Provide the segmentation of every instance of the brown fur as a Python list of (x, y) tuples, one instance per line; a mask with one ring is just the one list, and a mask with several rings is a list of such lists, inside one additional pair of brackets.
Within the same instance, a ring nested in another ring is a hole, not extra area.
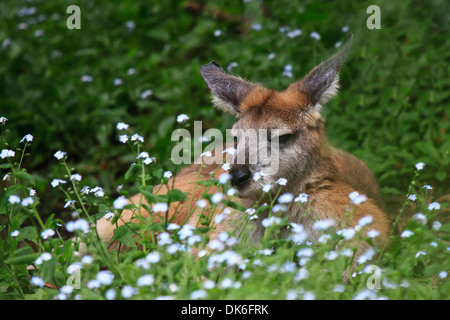
[[(352, 155), (330, 146), (326, 137), (325, 122), (320, 113), (323, 104), (337, 93), (338, 83), (337, 73), (349, 47), (349, 43), (340, 52), (311, 71), (304, 79), (293, 84), (284, 91), (269, 90), (259, 85), (253, 85), (237, 77), (227, 75), (217, 63), (213, 62), (202, 68), (202, 75), (213, 93), (215, 105), (219, 108), (238, 114), (238, 118), (232, 130), (243, 129), (280, 129), (292, 136), (292, 141), (280, 150), (280, 166), (277, 173), (255, 182), (251, 179), (246, 185), (239, 187), (239, 201), (248, 208), (253, 207), (262, 195), (262, 185), (269, 183), (273, 185), (272, 196), (282, 187), (282, 193), (289, 192), (296, 196), (301, 193), (309, 194), (310, 207), (301, 206), (297, 203), (291, 203), (284, 214), (289, 216), (289, 221), (302, 224), (309, 233), (311, 242), (317, 240), (318, 235), (311, 227), (316, 220), (332, 219), (339, 223), (340, 228), (354, 227), (363, 216), (372, 216), (373, 224), (365, 230), (375, 229), (380, 232), (379, 243), (384, 243), (387, 239), (390, 223), (382, 210), (383, 205), (377, 183), (373, 174), (364, 162)], [(223, 172), (216, 164), (207, 166), (193, 165), (183, 169), (179, 175), (170, 179), (167, 185), (186, 193), (189, 198), (182, 203), (172, 203), (169, 212), (169, 218), (175, 217), (174, 223), (197, 225), (199, 208), (195, 204), (204, 192), (213, 193), (219, 191), (214, 187), (206, 190), (204, 185), (196, 184), (197, 179), (202, 180), (209, 179), (209, 172), (215, 171), (215, 179)], [(239, 216), (229, 215), (226, 221), (212, 229), (210, 236), (213, 240), (221, 231), (234, 231)], [(264, 229), (260, 222), (269, 214), (266, 212), (259, 215), (251, 232), (251, 237), (258, 243), (264, 234)], [(114, 227), (103, 219), (98, 222), (99, 233), (104, 240), (110, 240)], [(357, 191), (367, 197), (367, 201), (357, 205), (350, 205), (349, 193)], [(119, 225), (132, 221), (137, 212), (125, 211), (119, 221)], [(252, 174), (265, 168), (259, 163), (239, 165), (247, 166)], [(281, 187), (274, 183), (281, 177), (288, 179), (287, 186)], [(140, 194), (131, 198), (135, 203), (139, 202)], [(359, 248), (358, 255), (368, 246), (364, 244)], [(167, 193), (167, 186), (163, 186), (159, 192)], [(217, 208), (211, 215), (215, 216), (221, 209)], [(143, 212), (143, 217), (149, 217), (149, 213)], [(262, 199), (261, 204), (269, 199), (266, 194), (266, 199)], [(112, 243), (110, 247), (117, 247), (117, 243)], [(286, 229), (282, 236), (288, 236)], [(161, 221), (155, 216), (153, 221)], [(351, 207), (350, 213), (345, 209)]]

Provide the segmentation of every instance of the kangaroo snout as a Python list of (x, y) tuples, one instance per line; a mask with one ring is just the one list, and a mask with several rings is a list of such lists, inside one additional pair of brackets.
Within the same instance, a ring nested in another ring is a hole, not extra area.
[(231, 182), (232, 186), (239, 188), (241, 188), (245, 185), (247, 184), (251, 177), (251, 173), (247, 165), (240, 165), (239, 164), (232, 166), (234, 167), (230, 170), (231, 178)]

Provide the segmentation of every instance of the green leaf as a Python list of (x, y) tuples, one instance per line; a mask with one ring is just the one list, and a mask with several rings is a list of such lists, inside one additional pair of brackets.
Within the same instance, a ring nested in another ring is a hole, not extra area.
[(138, 171), (139, 173), (140, 167), (140, 165), (136, 164), (133, 165), (132, 164), (126, 172), (124, 176), (126, 180), (128, 180), (135, 176)]
[(16, 176), (17, 176), (27, 181), (32, 185), (34, 186), (35, 185), (35, 181), (34, 177), (24, 171), (18, 171), (17, 173), (16, 171)]
[(238, 203), (234, 202), (230, 200), (227, 200), (223, 202), (225, 205), (234, 209), (244, 212), (248, 209), (247, 208)]
[(110, 241), (117, 240), (129, 247), (133, 247), (136, 246), (133, 236), (133, 233), (131, 229), (130, 231), (130, 226), (134, 224), (130, 223), (127, 223), (129, 224), (121, 226), (118, 228), (114, 229), (114, 234)]
[(444, 265), (440, 264), (432, 264), (425, 269), (424, 274), (426, 276), (431, 276), (436, 274), (440, 272), (441, 271), (446, 270), (446, 268)]
[(39, 253), (34, 253), (32, 254), (27, 254), (10, 258), (5, 261), (5, 263), (15, 265), (27, 264), (26, 265), (30, 264), (36, 260), (41, 254)]

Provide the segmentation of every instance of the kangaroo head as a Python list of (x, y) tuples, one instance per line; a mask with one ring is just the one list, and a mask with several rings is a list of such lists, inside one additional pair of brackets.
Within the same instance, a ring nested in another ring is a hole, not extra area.
[[(230, 133), (237, 138), (236, 146), (237, 152), (230, 172), (232, 185), (238, 189), (240, 198), (253, 198), (261, 195), (263, 185), (272, 184), (281, 178), (286, 178), (289, 182), (300, 181), (308, 171), (314, 167), (316, 161), (321, 154), (326, 143), (324, 121), (320, 113), (322, 105), (337, 94), (339, 70), (351, 46), (352, 34), (347, 42), (339, 52), (316, 67), (302, 79), (292, 84), (283, 91), (267, 89), (258, 84), (252, 84), (238, 77), (229, 75), (214, 61), (201, 68), (201, 74), (212, 93), (214, 105), (218, 108), (235, 114), (237, 119)], [(275, 171), (273, 161), (266, 161), (269, 157), (277, 161)], [(241, 155), (244, 160), (239, 161)], [(257, 159), (252, 161), (252, 157)]]

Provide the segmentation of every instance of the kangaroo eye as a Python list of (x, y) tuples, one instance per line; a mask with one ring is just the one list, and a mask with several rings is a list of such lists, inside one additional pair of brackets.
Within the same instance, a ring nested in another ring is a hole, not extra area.
[(279, 136), (279, 144), (282, 145), (283, 145), (292, 140), (294, 136), (294, 134), (287, 134)]

